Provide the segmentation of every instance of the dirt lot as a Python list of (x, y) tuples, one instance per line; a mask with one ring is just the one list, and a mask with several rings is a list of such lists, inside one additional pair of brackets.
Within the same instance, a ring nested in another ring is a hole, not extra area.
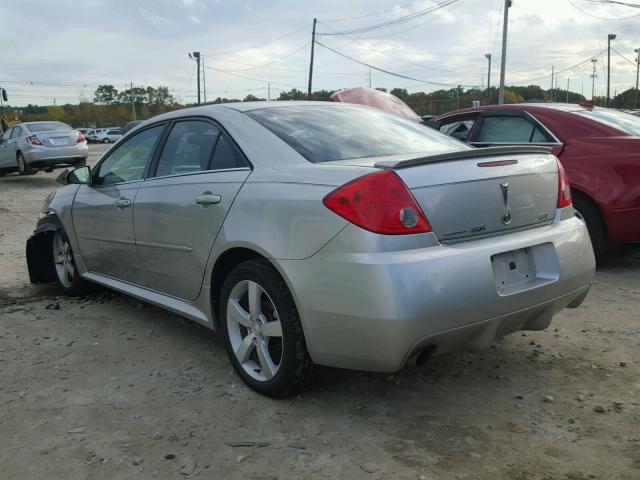
[[(250, 392), (234, 374), (218, 337), (200, 326), (118, 294), (102, 293), (78, 301), (58, 297), (56, 288), (29, 286), (24, 255), (24, 243), (46, 194), (55, 187), (57, 172), (26, 177), (10, 176), (0, 179), (0, 479), (53, 479), (203, 478), (274, 479), (301, 478), (406, 479), (572, 479), (640, 479), (640, 247), (627, 247), (613, 252), (599, 271), (590, 296), (581, 308), (560, 313), (548, 331), (510, 335), (482, 354), (461, 354), (435, 359), (424, 367), (389, 375), (322, 369), (316, 385), (287, 400), (274, 401)], [(92, 147), (92, 162), (105, 147)]]

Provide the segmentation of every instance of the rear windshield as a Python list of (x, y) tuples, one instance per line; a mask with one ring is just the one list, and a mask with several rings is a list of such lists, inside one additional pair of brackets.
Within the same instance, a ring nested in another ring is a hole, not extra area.
[(640, 136), (640, 117), (614, 110), (595, 109), (591, 110), (586, 110), (575, 112), (580, 115), (584, 116), (601, 123), (634, 136)]
[(44, 122), (40, 123), (36, 123), (28, 124), (27, 126), (30, 131), (34, 133), (41, 132), (58, 131), (73, 130), (70, 126), (64, 123), (60, 122)]
[(373, 108), (342, 105), (322, 106), (318, 105), (263, 108), (247, 112), (249, 116), (278, 136), (308, 160), (314, 163), (358, 158), (404, 154), (435, 154), (462, 150), (470, 147), (439, 132), (422, 125)]

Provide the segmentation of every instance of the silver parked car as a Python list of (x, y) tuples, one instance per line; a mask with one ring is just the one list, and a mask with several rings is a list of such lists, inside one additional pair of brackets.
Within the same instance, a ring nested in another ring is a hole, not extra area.
[(39, 169), (50, 171), (56, 168), (85, 165), (89, 153), (87, 143), (83, 134), (64, 123), (55, 121), (43, 121), (39, 122), (28, 122), (13, 126), (0, 137), (0, 173), (4, 174), (10, 172), (17, 171), (22, 175), (27, 175), (35, 172)]
[(123, 135), (121, 129), (108, 129), (103, 132), (96, 134), (94, 141), (97, 143), (113, 143), (119, 140)]
[(588, 293), (594, 273), (594, 258), (584, 221), (574, 215), (567, 181), (558, 160), (543, 147), (499, 147), (475, 149), (424, 126), (369, 107), (324, 102), (291, 102), (283, 103), (244, 103), (192, 108), (160, 115), (131, 131), (92, 168), (82, 167), (66, 175), (66, 185), (48, 197), (36, 229), (26, 245), (31, 282), (57, 281), (67, 295), (80, 295), (92, 281), (160, 306), (222, 332), (231, 362), (241, 378), (256, 391), (272, 396), (285, 395), (308, 380), (314, 365), (392, 372), (409, 361), (421, 363), (431, 355), (459, 349), (486, 348), (496, 338), (515, 331), (546, 329), (554, 314), (565, 307), (578, 307)]

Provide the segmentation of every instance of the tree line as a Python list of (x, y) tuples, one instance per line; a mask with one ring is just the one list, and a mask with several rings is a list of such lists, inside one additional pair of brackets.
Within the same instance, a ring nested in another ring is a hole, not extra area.
[[(77, 104), (71, 104), (47, 106), (28, 105), (24, 107), (15, 107), (5, 106), (0, 112), (8, 120), (18, 119), (22, 121), (56, 120), (65, 122), (75, 127), (98, 127), (123, 125), (135, 117), (139, 119), (146, 119), (158, 114), (195, 105), (178, 103), (165, 86), (155, 87), (134, 87), (119, 91), (112, 85), (100, 85), (94, 92), (93, 101), (81, 101)], [(481, 90), (458, 87), (430, 92), (410, 92), (402, 88), (392, 88), (389, 92), (402, 100), (420, 115), (436, 115), (460, 108), (471, 107), (474, 101), (480, 101), (482, 105), (497, 104), (498, 92), (496, 88)], [(538, 102), (554, 101), (559, 102), (580, 103), (586, 100), (583, 95), (561, 89), (547, 90), (535, 85), (528, 86), (511, 86), (505, 89), (505, 103)], [(616, 108), (635, 108), (638, 95), (637, 89), (630, 89), (612, 98), (612, 106)], [(296, 100), (308, 100), (307, 93), (297, 89), (282, 91), (277, 99), (281, 101)], [(218, 98), (206, 103), (213, 104), (247, 101), (258, 101), (266, 99), (250, 94), (242, 98)], [(330, 101), (331, 90), (319, 90), (312, 93), (311, 100)], [(606, 97), (596, 97), (595, 104), (601, 106), (606, 104)]]

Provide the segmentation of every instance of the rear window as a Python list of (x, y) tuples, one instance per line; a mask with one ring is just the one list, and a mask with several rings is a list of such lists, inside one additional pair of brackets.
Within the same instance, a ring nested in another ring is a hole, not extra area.
[(614, 110), (594, 109), (592, 110), (585, 110), (574, 112), (575, 113), (582, 116), (587, 117), (595, 121), (606, 125), (634, 136), (640, 136), (640, 117), (626, 113)]
[(61, 122), (44, 122), (40, 123), (36, 123), (28, 124), (27, 126), (30, 131), (34, 133), (43, 132), (72, 130), (71, 126)]
[(248, 115), (283, 140), (308, 160), (315, 163), (329, 161), (402, 154), (435, 154), (471, 148), (464, 144), (430, 128), (394, 115), (372, 108), (341, 105), (324, 106), (318, 105), (277, 107), (248, 111)]

